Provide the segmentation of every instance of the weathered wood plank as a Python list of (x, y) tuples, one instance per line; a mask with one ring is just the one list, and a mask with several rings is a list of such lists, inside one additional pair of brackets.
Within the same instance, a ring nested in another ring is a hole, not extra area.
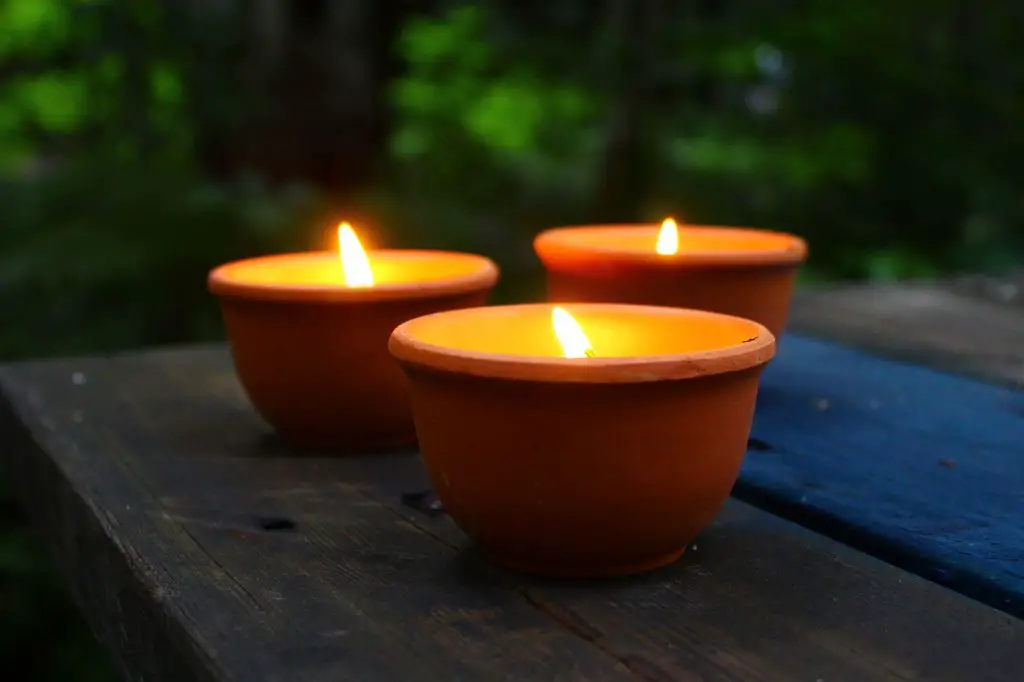
[(1011, 613), (1024, 617), (1024, 418), (1024, 393), (875, 357), (819, 341), (789, 335), (763, 377), (753, 432), (755, 447), (748, 453), (735, 495)]
[(533, 680), (963, 680), (1016, 681), (1024, 662), (1024, 623), (742, 504), (734, 502), (679, 565), (644, 578), (586, 585), (531, 580), (499, 571), (478, 560), (448, 518), (431, 518), (401, 504), (401, 494), (426, 486), (421, 467), (413, 455), (340, 459), (293, 456), (276, 445), (246, 404), (221, 348), (100, 359), (59, 361), (0, 368), (0, 383), (11, 405), (1, 423), (4, 456), (24, 500), (55, 552), (90, 620), (132, 679), (161, 680)]
[(953, 284), (933, 283), (904, 283), (900, 284), (842, 286), (799, 291), (794, 301), (790, 326), (794, 331), (824, 338), (897, 358), (941, 368), (980, 379), (1015, 386), (1024, 386), (1024, 306), (1000, 304), (960, 292), (963, 288)]
[[(11, 465), (14, 481), (58, 559), (98, 637), (110, 647), (127, 679), (180, 681), (195, 680), (354, 680), (632, 680), (624, 666), (564, 629), (495, 580), (452, 570), (459, 556), (364, 495), (358, 484), (337, 480), (328, 461), (283, 459), (252, 460), (265, 451), (252, 448), (263, 429), (240, 395), (222, 352), (212, 364), (210, 354), (157, 355), (144, 359), (46, 364), (2, 371), (0, 381), (43, 453), (5, 416), (2, 426), (5, 458)], [(277, 529), (283, 516), (299, 524), (294, 530)], [(267, 479), (249, 475), (262, 469)]]
[[(862, 554), (738, 502), (731, 502), (678, 565), (651, 575), (610, 583), (568, 584), (563, 582), (515, 577), (517, 589), (567, 627), (627, 664), (643, 680), (843, 680), (849, 682), (876, 680), (958, 680), (1018, 675), (1024, 664), (1024, 651), (985, 649), (963, 661), (942, 651), (956, 637), (996, 638), (1008, 646), (1018, 646), (1024, 633), (1020, 621), (1005, 615), (990, 621), (975, 610), (979, 605)], [(396, 460), (356, 463), (360, 480), (373, 480), (387, 502), (397, 507), (397, 492), (416, 485), (417, 477)], [(404, 510), (409, 519), (455, 547), (465, 547), (466, 541), (450, 520)]]

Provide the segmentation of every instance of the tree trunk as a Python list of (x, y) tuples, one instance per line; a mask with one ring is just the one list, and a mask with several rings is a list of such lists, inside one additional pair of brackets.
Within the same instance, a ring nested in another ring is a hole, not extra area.
[(255, 172), (273, 184), (300, 181), (320, 186), (342, 200), (372, 180), (390, 130), (386, 87), (398, 68), (390, 49), (409, 10), (410, 0), (366, 0), (342, 3), (328, 0), (222, 0), (211, 4), (192, 0), (190, 11), (191, 38), (196, 42), (191, 87), (198, 119), (197, 147), (201, 160), (212, 174), (225, 179), (243, 172)]

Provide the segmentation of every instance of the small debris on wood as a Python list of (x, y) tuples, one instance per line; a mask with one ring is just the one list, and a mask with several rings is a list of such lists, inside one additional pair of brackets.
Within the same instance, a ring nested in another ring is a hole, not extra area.
[(939, 465), (948, 468), (954, 468), (956, 465), (956, 461), (952, 459), (946, 458), (940, 458), (938, 461)]
[(443, 506), (432, 490), (428, 490), (401, 494), (402, 503), (414, 509), (431, 517), (435, 517), (444, 513)]
[(80, 372), (73, 372), (71, 376), (71, 380), (74, 385), (82, 385), (86, 383), (86, 377), (84, 373)]
[(826, 398), (820, 398), (815, 401), (814, 406), (817, 411), (825, 411), (829, 410), (830, 406), (829, 400)]

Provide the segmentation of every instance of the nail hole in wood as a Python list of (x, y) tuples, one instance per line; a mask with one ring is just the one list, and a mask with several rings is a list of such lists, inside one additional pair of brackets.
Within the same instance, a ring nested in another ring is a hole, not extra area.
[(295, 530), (296, 526), (294, 521), (285, 517), (259, 517), (256, 522), (262, 530), (270, 532), (285, 531)]

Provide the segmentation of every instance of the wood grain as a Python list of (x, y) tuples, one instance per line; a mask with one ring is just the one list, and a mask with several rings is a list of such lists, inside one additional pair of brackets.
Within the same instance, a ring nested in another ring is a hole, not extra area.
[(1017, 387), (1024, 386), (1024, 306), (998, 303), (964, 293), (963, 287), (950, 283), (921, 283), (840, 286), (799, 291), (794, 301), (790, 325), (794, 331), (835, 341), (901, 359), (937, 367), (985, 380)]
[(415, 455), (335, 459), (295, 455), (279, 446), (247, 405), (222, 348), (202, 348), (93, 359), (42, 362), (0, 368), (0, 384), (9, 403), (1, 419), (3, 456), (22, 499), (54, 552), (93, 627), (121, 664), (127, 678), (151, 680), (644, 680), (970, 680), (1016, 681), (1024, 664), (1024, 623), (746, 505), (733, 502), (677, 566), (639, 579), (583, 584), (532, 580), (498, 570), (479, 560), (447, 517), (430, 517), (401, 504), (402, 494), (427, 486)]
[[(37, 445), (15, 435), (10, 414), (2, 427), (15, 484), (56, 555), (98, 637), (110, 646), (128, 679), (181, 681), (192, 680), (415, 680), (498, 679), (628, 680), (626, 668), (564, 629), (495, 581), (475, 580), (452, 569), (458, 556), (365, 495), (358, 484), (336, 480), (329, 460), (270, 459), (281, 465), (257, 486), (250, 473), (263, 467), (259, 436), (265, 431), (242, 398), (223, 352), (37, 365), (0, 373), (3, 387), (30, 428)], [(292, 519), (296, 530), (265, 531), (265, 519)]]

